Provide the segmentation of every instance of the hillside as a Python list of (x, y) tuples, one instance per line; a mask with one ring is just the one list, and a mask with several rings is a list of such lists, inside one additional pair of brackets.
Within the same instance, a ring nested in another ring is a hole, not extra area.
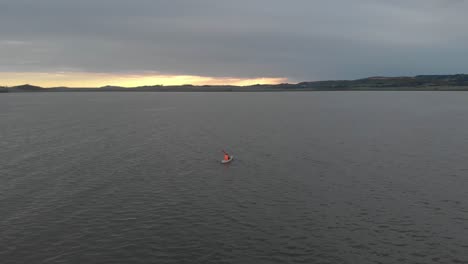
[(27, 84), (3, 89), (9, 92), (32, 92), (49, 91), (47, 92), (92, 91), (102, 92), (111, 91), (153, 91), (158, 92), (181, 91), (215, 92), (226, 91), (242, 92), (257, 91), (331, 91), (340, 90), (344, 91), (359, 90), (451, 90), (468, 90), (468, 74), (458, 74), (454, 75), (420, 75), (412, 77), (372, 77), (355, 80), (333, 80), (325, 81), (303, 82), (295, 84), (262, 85), (242, 86), (231, 86), (227, 85), (213, 86), (208, 85), (200, 86), (187, 85), (177, 86), (160, 86), (162, 85), (134, 87), (129, 88), (116, 86), (106, 86), (98, 88), (69, 88), (65, 87), (47, 88), (47, 89)]

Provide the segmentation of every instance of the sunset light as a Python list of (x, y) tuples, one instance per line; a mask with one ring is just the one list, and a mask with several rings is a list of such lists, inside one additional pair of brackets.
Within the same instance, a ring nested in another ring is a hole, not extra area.
[(151, 85), (166, 85), (164, 86), (189, 84), (196, 85), (228, 85), (245, 86), (257, 84), (278, 84), (288, 82), (287, 78), (264, 78), (260, 77), (256, 78), (215, 77), (187, 75), (176, 75), (160, 74), (153, 72), (134, 74), (91, 73), (83, 72), (61, 72), (49, 73), (41, 72), (27, 73), (15, 72), (11, 73), (7, 72), (2, 72), (0, 76), (1, 81), (0, 86), (13, 86), (27, 83), (44, 87), (56, 87), (60, 86), (75, 87), (99, 87), (109, 85), (127, 87), (133, 87)]

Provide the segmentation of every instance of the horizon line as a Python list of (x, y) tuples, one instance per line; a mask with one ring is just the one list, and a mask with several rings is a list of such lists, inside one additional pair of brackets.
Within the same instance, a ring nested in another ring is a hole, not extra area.
[[(21, 84), (9, 85), (0, 85), (0, 87), (5, 88), (12, 88), (24, 86), (32, 86), (41, 88), (46, 89), (55, 89), (59, 88), (72, 89), (91, 89), (111, 87), (118, 88), (128, 89), (146, 87), (181, 87), (185, 86), (204, 87), (229, 86), (236, 87), (266, 86), (283, 85), (295, 85), (303, 83), (323, 82), (332, 81), (354, 81), (368, 79), (381, 79), (410, 78), (414, 78), (420, 76), (447, 76), (468, 75), (463, 73), (457, 73), (455, 74), (422, 74), (410, 76), (384, 76), (384, 75), (364, 77), (365, 78), (349, 79), (330, 79), (324, 80), (304, 81), (294, 82), (250, 83), (245, 85), (232, 83), (223, 83), (201, 84), (203, 83), (195, 84), (188, 83), (182, 84), (146, 84), (130, 86), (109, 84), (92, 86), (84, 86), (80, 85), (76, 86), (60, 85), (46, 86), (38, 84), (38, 85), (27, 82)], [(249, 80), (273, 79), (278, 80), (287, 80), (287, 78), (256, 78), (254, 79), (246, 79)], [(230, 78), (228, 77), (220, 77), (223, 78)], [(240, 78), (235, 80), (241, 80)]]

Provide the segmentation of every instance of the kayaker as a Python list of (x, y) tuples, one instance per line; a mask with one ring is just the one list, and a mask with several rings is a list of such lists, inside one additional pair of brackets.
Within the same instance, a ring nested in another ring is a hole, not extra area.
[(227, 161), (231, 158), (230, 157), (223, 149), (224, 156), (224, 160)]

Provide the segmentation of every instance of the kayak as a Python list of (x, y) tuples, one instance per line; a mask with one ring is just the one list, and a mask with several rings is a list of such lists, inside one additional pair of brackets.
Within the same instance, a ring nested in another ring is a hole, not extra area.
[(221, 163), (225, 164), (229, 163), (233, 160), (233, 156), (230, 156), (229, 160), (221, 160)]

